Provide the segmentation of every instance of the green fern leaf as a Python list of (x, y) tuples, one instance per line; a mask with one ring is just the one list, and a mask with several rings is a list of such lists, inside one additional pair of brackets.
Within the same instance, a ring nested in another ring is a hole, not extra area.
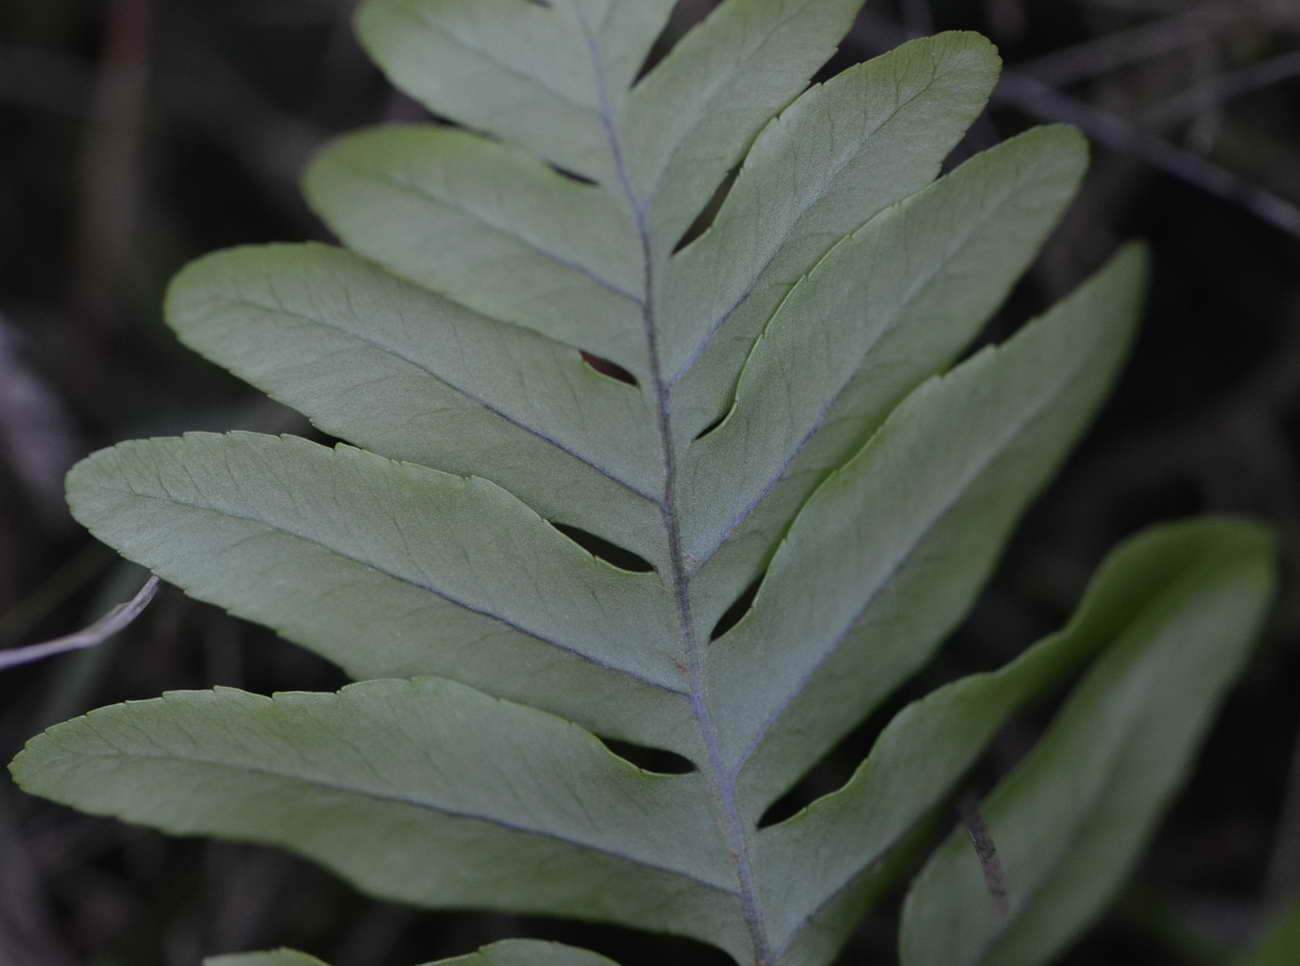
[[(438, 961), (423, 966), (615, 966), (612, 961), (598, 955), (560, 944), (535, 941), (503, 941), (486, 946), (472, 954)], [(204, 966), (327, 966), (318, 959), (292, 950), (282, 949), (277, 951), (222, 956), (205, 959)]]
[(982, 962), (1019, 966), (1047, 962), (1090, 920), (1125, 877), (1187, 765), (1219, 698), (1239, 672), (1262, 610), (1274, 589), (1269, 535), (1243, 525), (1211, 523), (1173, 535), (1183, 573), (1171, 576), (1125, 627), (1112, 634), (1113, 644), (1080, 683), (1048, 732), (1016, 770), (990, 796), (983, 812), (1010, 887), (1009, 915), (1003, 919), (989, 914), (979, 867), (966, 843), (954, 835), (932, 858), (914, 886), (903, 919), (903, 964)]
[[(973, 857), (950, 840), (917, 880), (903, 925), (907, 963), (1042, 962), (1097, 914), (1175, 788), (1267, 602), (1272, 548), (1252, 524), (1214, 520), (1158, 530), (1127, 545), (1104, 566), (1073, 623), (998, 671), (957, 682), (908, 707), (890, 723), (851, 782), (789, 820), (760, 828), (766, 809), (928, 660), (971, 605), (1017, 521), (1096, 413), (1132, 342), (1147, 266), (1134, 245), (1009, 341), (957, 362), (1052, 230), (1083, 176), (1087, 149), (1075, 131), (1049, 126), (1007, 141), (940, 176), (941, 163), (991, 95), (999, 60), (987, 40), (960, 32), (921, 40), (807, 88), (852, 21), (858, 0), (728, 0), (640, 77), (673, 4), (664, 0), (367, 0), (357, 18), (363, 43), (396, 84), (459, 127), (423, 123), (362, 131), (326, 148), (306, 177), (307, 198), (347, 247), (292, 243), (221, 251), (186, 267), (169, 288), (166, 316), (186, 344), (305, 414), (340, 445), (233, 432), (127, 442), (88, 458), (68, 478), (73, 514), (103, 541), (188, 591), (333, 660), (359, 681), (336, 694), (188, 692), (102, 709), (36, 737), (10, 767), (25, 789), (88, 811), (160, 828), (279, 845), (318, 860), (373, 895), (430, 906), (564, 915), (695, 937), (755, 966), (824, 966), (926, 840), (930, 816), (1006, 719), (1088, 663), (1094, 666), (1039, 748), (986, 806), (1015, 893), (1006, 923), (985, 914)], [(526, 943), (496, 945), (455, 963), (602, 962), (594, 954)], [(602, 737), (668, 750), (690, 760), (687, 774), (651, 774), (611, 752)], [(211, 961), (225, 966), (295, 966), (311, 959), (286, 951)], [(758, 591), (738, 624), (719, 624), (752, 585)]]

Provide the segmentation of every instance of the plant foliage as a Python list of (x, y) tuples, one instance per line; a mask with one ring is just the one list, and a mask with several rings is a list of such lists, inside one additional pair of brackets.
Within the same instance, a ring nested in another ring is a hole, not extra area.
[[(347, 248), (298, 243), (222, 251), (188, 266), (171, 285), (166, 315), (184, 341), (348, 443), (236, 433), (126, 442), (83, 461), (68, 479), (74, 515), (105, 542), (177, 585), (335, 661), (359, 682), (333, 694), (190, 691), (98, 710), (36, 737), (11, 767), (24, 788), (88, 811), (162, 828), (281, 845), (328, 865), (372, 895), (437, 907), (479, 907), (601, 920), (700, 938), (747, 964), (814, 966), (830, 962), (866, 909), (902, 874), (930, 815), (1011, 715), (1078, 673), (1084, 675), (1044, 738), (983, 806), (1009, 884), (1005, 915), (994, 914), (975, 853), (956, 835), (931, 856), (907, 898), (900, 944), (905, 964), (1043, 963), (1092, 920), (1134, 860), (1241, 662), (1272, 586), (1270, 537), (1249, 523), (1214, 519), (1159, 528), (1124, 545), (1103, 567), (1071, 623), (1000, 670), (954, 682), (897, 714), (848, 784), (786, 821), (762, 823), (767, 808), (928, 659), (969, 607), (1020, 515), (1094, 415), (1130, 344), (1146, 272), (1143, 251), (1128, 246), (1071, 295), (1004, 344), (957, 361), (1050, 233), (1085, 170), (1085, 144), (1065, 127), (1034, 129), (939, 175), (944, 159), (987, 102), (999, 69), (991, 44), (965, 32), (919, 40), (808, 88), (853, 20), (859, 0), (728, 0), (656, 62), (647, 60), (674, 4), (663, 0), (368, 0), (357, 18), (362, 41), (395, 83), (449, 121), (365, 130), (328, 147), (306, 175), (307, 198)], [(455, 963), (600, 962), (560, 947), (503, 943)], [(647, 772), (612, 752), (601, 737), (672, 751), (692, 764), (682, 775)], [(284, 951), (216, 960), (225, 966), (315, 963)]]
[[(472, 954), (425, 966), (614, 966), (612, 961), (589, 952), (558, 944), (523, 940), (497, 942)], [(291, 950), (278, 950), (270, 952), (216, 957), (207, 959), (204, 966), (327, 966), (317, 959)]]

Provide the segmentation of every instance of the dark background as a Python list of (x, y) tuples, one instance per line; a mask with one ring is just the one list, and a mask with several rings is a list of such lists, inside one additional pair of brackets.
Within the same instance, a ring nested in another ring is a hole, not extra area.
[[(1154, 244), (1156, 270), (1149, 314), (1135, 357), (1096, 428), (1028, 518), (970, 623), (908, 695), (967, 672), (998, 665), (1064, 619), (1104, 550), (1147, 523), (1206, 510), (1245, 512), (1273, 521), (1283, 535), (1288, 578), (1265, 640), (1222, 714), (1194, 775), (1113, 910), (1066, 963), (1216, 964), (1252, 933), (1268, 910), (1300, 887), (1300, 775), (1296, 756), (1299, 599), (1291, 580), (1300, 543), (1300, 210), (1300, 3), (1295, 0), (901, 0), (876, 0), (834, 66), (844, 66), (931, 27), (981, 29), (999, 42), (1010, 69), (994, 107), (961, 150), (978, 149), (1044, 118), (1080, 123), (1099, 144), (1082, 198), (988, 336), (998, 339), (1098, 265), (1122, 238), (1142, 235)], [(223, 245), (324, 236), (296, 193), (295, 175), (322, 140), (365, 123), (420, 114), (366, 63), (348, 29), (349, 0), (7, 0), (0, 15), (0, 648), (65, 634), (134, 592), (144, 576), (83, 534), (63, 509), (61, 475), (75, 458), (120, 439), (206, 428), (309, 432), (304, 421), (181, 348), (159, 319), (164, 283), (186, 260)], [(24, 797), (0, 776), (0, 966), (193, 966), (205, 953), (292, 944), (344, 966), (421, 963), (509, 934), (568, 939), (635, 963), (724, 963), (704, 947), (612, 929), (490, 915), (432, 914), (369, 901), (310, 864), (267, 849), (166, 838)], [(143, 619), (104, 647), (0, 674), (0, 760), (45, 726), (102, 704), (217, 683), (257, 690), (334, 688), (344, 682), (334, 667), (166, 587)], [(894, 906), (869, 919), (843, 962), (892, 962)], [(1047, 715), (1041, 710), (1005, 733), (972, 780), (976, 787), (1007, 769)], [(848, 739), (805, 792), (827, 789), (864, 755), (876, 723)], [(683, 0), (679, 26), (711, 4)]]

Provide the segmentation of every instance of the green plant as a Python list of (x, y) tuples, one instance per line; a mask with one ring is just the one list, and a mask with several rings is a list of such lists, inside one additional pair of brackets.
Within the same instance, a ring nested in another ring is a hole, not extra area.
[[(1041, 742), (981, 806), (1007, 885), (1005, 909), (989, 897), (985, 867), (956, 833), (930, 857), (906, 900), (901, 945), (904, 963), (1043, 963), (1094, 917), (1140, 850), (1243, 658), (1272, 586), (1271, 538), (1251, 523), (1215, 519), (1161, 527), (1123, 546), (1102, 568), (1072, 623), (1001, 669), (943, 687), (895, 716), (849, 783), (788, 820), (760, 827), (765, 809), (931, 656), (976, 595), (1016, 520), (1096, 410), (1129, 345), (1146, 268), (1134, 246), (1006, 344), (952, 364), (1005, 297), (1072, 196), (1086, 164), (1083, 140), (1068, 128), (1039, 128), (978, 156), (936, 181), (941, 162), (987, 101), (998, 71), (991, 44), (961, 32), (918, 41), (803, 91), (851, 23), (859, 0), (729, 0), (637, 81), (671, 0), (369, 0), (358, 15), (362, 40), (398, 85), (466, 130), (433, 125), (377, 128), (332, 145), (307, 174), (307, 197), (349, 249), (287, 244), (216, 253), (185, 269), (169, 291), (167, 317), (185, 342), (359, 448), (239, 433), (127, 442), (85, 460), (68, 480), (74, 515), (104, 541), (178, 585), (334, 660), (361, 682), (334, 694), (189, 692), (102, 709), (36, 737), (11, 767), (25, 789), (86, 810), (159, 827), (281, 845), (321, 861), (374, 895), (434, 906), (499, 908), (609, 921), (700, 938), (747, 964), (827, 964), (866, 909), (907, 872), (936, 810), (1003, 723), (1029, 702), (1088, 668)], [(675, 752), (693, 765), (682, 775), (645, 772), (594, 736)], [(483, 963), (595, 961), (590, 954), (522, 942), (476, 953)], [(275, 953), (223, 962), (304, 964), (301, 954)]]

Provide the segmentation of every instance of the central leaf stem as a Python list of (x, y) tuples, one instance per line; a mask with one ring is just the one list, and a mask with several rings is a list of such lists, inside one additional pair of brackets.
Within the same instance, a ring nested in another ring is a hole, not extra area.
[(669, 583), (675, 603), (681, 640), (684, 646), (690, 698), (708, 760), (705, 775), (714, 798), (715, 816), (736, 866), (743, 910), (754, 947), (755, 966), (767, 966), (771, 963), (769, 943), (751, 867), (749, 837), (737, 804), (735, 776), (726, 768), (721, 753), (717, 727), (705, 696), (703, 650), (692, 614), (689, 573), (685, 563), (676, 498), (676, 453), (672, 430), (671, 388), (663, 377), (656, 336), (654, 288), (654, 256), (647, 216), (629, 184), (619, 155), (619, 168), (627, 195), (635, 214), (644, 257), (645, 295), (642, 314), (648, 349), (648, 359), (662, 449), (664, 474), (663, 494), (659, 504), (669, 551)]
[(579, 5), (572, 7), (590, 52), (599, 100), (599, 112), (621, 187), (635, 220), (643, 259), (644, 293), (640, 304), (647, 349), (647, 359), (661, 445), (664, 475), (662, 497), (657, 501), (666, 535), (669, 554), (668, 578), (685, 655), (690, 699), (707, 758), (702, 769), (711, 794), (715, 821), (736, 866), (741, 905), (753, 946), (754, 966), (772, 966), (771, 948), (752, 870), (749, 835), (737, 803), (736, 778), (723, 762), (717, 727), (705, 695), (702, 646), (692, 614), (689, 571), (685, 563), (676, 494), (677, 457), (672, 428), (671, 386), (663, 373), (657, 336), (655, 289), (656, 256), (647, 203), (639, 199), (631, 179), (609, 97), (599, 43)]
[[(675, 456), (671, 428), (671, 389), (665, 385), (654, 347), (653, 329), (648, 334), (651, 347), (651, 367), (657, 399), (658, 419), (664, 455), (665, 483), (660, 508), (669, 544), (670, 585), (676, 604), (678, 625), (685, 650), (690, 698), (707, 756), (706, 778), (713, 794), (720, 829), (736, 864), (744, 914), (754, 947), (756, 966), (770, 966), (770, 949), (751, 866), (749, 838), (737, 804), (735, 776), (727, 769), (721, 755), (717, 727), (705, 697), (702, 648), (691, 611), (689, 577), (682, 554), (680, 524), (675, 499)], [(652, 301), (648, 298), (645, 316), (649, 325), (653, 323)], [(647, 283), (651, 280), (647, 258)]]

